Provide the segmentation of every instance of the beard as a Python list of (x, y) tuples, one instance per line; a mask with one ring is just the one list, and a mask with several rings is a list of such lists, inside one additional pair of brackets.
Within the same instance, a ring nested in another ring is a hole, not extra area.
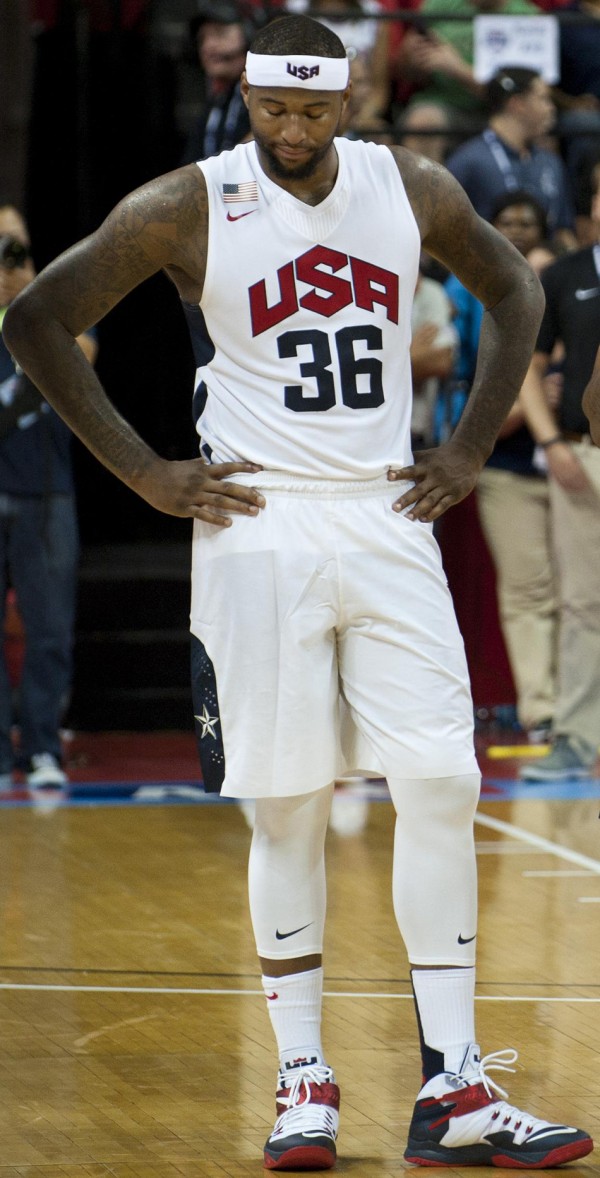
[(267, 160), (271, 174), (279, 179), (285, 180), (294, 179), (302, 180), (310, 178), (327, 155), (330, 149), (333, 139), (325, 145), (317, 149), (304, 161), (298, 164), (282, 162), (274, 153), (270, 146), (260, 135), (255, 132), (255, 140), (260, 150)]

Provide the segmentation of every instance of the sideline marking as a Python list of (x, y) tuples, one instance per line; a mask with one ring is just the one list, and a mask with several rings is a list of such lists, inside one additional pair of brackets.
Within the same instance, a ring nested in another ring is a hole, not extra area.
[(475, 816), (475, 823), (504, 834), (538, 848), (566, 861), (587, 869), (594, 874), (600, 875), (600, 861), (592, 858), (514, 825), (478, 812)]
[(595, 874), (588, 869), (582, 870), (573, 869), (573, 870), (566, 869), (562, 870), (525, 870), (521, 872), (523, 877), (532, 877), (553, 878), (558, 877), (562, 878), (581, 877), (589, 878), (589, 876)]
[[(132, 987), (54, 984), (0, 983), (0, 991), (29, 991), (38, 992), (128, 994), (214, 996), (264, 996), (263, 990), (190, 988)], [(476, 995), (476, 1001), (543, 1003), (575, 1003), (600, 1004), (600, 997), (563, 996), (557, 997), (535, 996), (504, 996)], [(367, 992), (346, 992), (324, 991), (324, 997), (348, 999), (407, 1000), (413, 1001), (413, 993)]]

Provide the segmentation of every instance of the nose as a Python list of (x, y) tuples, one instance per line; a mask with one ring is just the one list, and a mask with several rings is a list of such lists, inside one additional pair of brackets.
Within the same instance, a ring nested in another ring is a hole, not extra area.
[(293, 114), (288, 116), (283, 128), (282, 137), (286, 144), (291, 147), (300, 146), (304, 141), (306, 137), (306, 133), (304, 120), (296, 115)]

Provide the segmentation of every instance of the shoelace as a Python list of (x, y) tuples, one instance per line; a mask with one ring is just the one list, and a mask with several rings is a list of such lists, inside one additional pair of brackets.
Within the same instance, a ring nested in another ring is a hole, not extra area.
[(303, 1068), (295, 1077), (286, 1096), (278, 1094), (278, 1102), (287, 1106), (277, 1119), (272, 1136), (280, 1135), (285, 1131), (285, 1136), (292, 1135), (297, 1132), (306, 1135), (313, 1133), (325, 1133), (335, 1138), (337, 1131), (337, 1112), (327, 1105), (311, 1102), (310, 1083), (321, 1084), (333, 1081), (333, 1073), (331, 1069), (321, 1066)]
[[(511, 1048), (491, 1053), (483, 1057), (475, 1070), (474, 1077), (477, 1081), (482, 1083), (489, 1097), (492, 1098), (492, 1090), (506, 1100), (508, 1094), (492, 1078), (487, 1075), (487, 1070), (501, 1070), (514, 1073), (516, 1069), (510, 1065), (515, 1063), (518, 1058), (518, 1052)], [(471, 1074), (462, 1078), (468, 1079), (472, 1083)]]
[[(544, 1126), (549, 1123), (522, 1111), (506, 1102), (507, 1093), (487, 1074), (487, 1070), (501, 1070), (514, 1073), (516, 1069), (510, 1065), (516, 1062), (519, 1054), (513, 1048), (488, 1054), (482, 1058), (473, 1078), (482, 1083), (489, 1097), (492, 1098), (492, 1090), (504, 1099), (494, 1103), (494, 1110), (491, 1114), (491, 1121), (501, 1121), (502, 1126), (519, 1131), (524, 1120), (526, 1123), (525, 1134), (531, 1133), (536, 1127)], [(468, 1080), (472, 1082), (470, 1074)]]

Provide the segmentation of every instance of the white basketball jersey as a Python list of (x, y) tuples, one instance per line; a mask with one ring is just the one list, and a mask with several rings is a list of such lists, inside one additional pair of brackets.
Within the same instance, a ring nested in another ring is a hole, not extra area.
[[(329, 197), (314, 208), (300, 201), (269, 179), (261, 168), (254, 142), (199, 163), (207, 181), (209, 205), (209, 237), (206, 278), (200, 306), (211, 342), (198, 369), (196, 400), (201, 451), (214, 462), (250, 460), (270, 469), (316, 478), (365, 479), (410, 461), (411, 376), (409, 348), (411, 312), (420, 256), (419, 232), (397, 167), (388, 147), (336, 138), (339, 172)], [(188, 307), (188, 318), (193, 332), (194, 310)]]

